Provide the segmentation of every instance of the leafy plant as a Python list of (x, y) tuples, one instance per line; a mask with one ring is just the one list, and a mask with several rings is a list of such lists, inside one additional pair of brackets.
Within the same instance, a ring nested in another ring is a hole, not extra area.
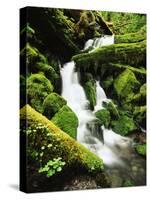
[(58, 172), (62, 171), (62, 168), (66, 163), (60, 159), (63, 159), (60, 157), (57, 158), (52, 159), (54, 160), (49, 160), (45, 166), (40, 168), (39, 171), (39, 173), (46, 173), (46, 175), (47, 177), (51, 177), (52, 176)]

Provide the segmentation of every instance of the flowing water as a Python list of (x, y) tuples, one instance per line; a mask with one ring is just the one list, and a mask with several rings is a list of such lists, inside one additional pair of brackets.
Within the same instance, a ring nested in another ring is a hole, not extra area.
[[(93, 112), (89, 108), (89, 102), (87, 99), (83, 88), (80, 84), (78, 73), (75, 69), (75, 63), (72, 61), (63, 66), (60, 71), (62, 79), (62, 95), (67, 101), (68, 106), (75, 112), (78, 118), (79, 123), (77, 131), (77, 140), (91, 151), (103, 159), (105, 166), (105, 171), (110, 175), (111, 183), (111, 187), (118, 187), (122, 185), (122, 180), (132, 180), (134, 183), (134, 185), (145, 185), (145, 160), (136, 154), (133, 147), (132, 148), (133, 143), (131, 139), (126, 137), (123, 137), (117, 134), (110, 129), (108, 129), (99, 126), (98, 121), (94, 114), (98, 110), (103, 109), (103, 101), (107, 102), (111, 101), (106, 95), (98, 80), (94, 82), (96, 82), (96, 94), (97, 102)], [(95, 39), (91, 39), (87, 41), (85, 45), (84, 50), (88, 49), (92, 47), (92, 51), (103, 46), (110, 45), (114, 43), (114, 36), (103, 36), (105, 37)]]

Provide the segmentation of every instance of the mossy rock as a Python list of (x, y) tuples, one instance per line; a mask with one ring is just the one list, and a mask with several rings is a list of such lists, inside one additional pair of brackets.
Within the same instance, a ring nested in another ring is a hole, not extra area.
[(127, 69), (124, 71), (115, 79), (114, 84), (114, 88), (119, 98), (132, 99), (135, 91), (137, 91), (140, 85), (140, 82), (137, 80), (135, 75), (131, 70)]
[(133, 114), (134, 118), (138, 124), (144, 128), (146, 128), (146, 105), (142, 106), (136, 106), (135, 105)]
[(107, 103), (105, 101), (104, 105), (105, 104), (104, 106), (110, 113), (112, 119), (118, 119), (119, 117), (119, 111), (117, 109), (116, 105), (111, 101)]
[(89, 100), (91, 109), (94, 109), (94, 107), (96, 104), (96, 86), (94, 80), (91, 80), (87, 81), (84, 85), (85, 92), (88, 100)]
[(107, 90), (109, 88), (113, 85), (113, 83), (114, 79), (112, 75), (110, 75), (105, 79), (104, 79), (102, 83), (104, 88)]
[(113, 131), (123, 136), (125, 136), (131, 133), (132, 132), (137, 130), (138, 129), (133, 119), (133, 118), (126, 116), (128, 115), (124, 115), (120, 117), (119, 120), (113, 122), (112, 127), (113, 125)]
[(45, 63), (41, 62), (37, 62), (36, 64), (32, 66), (31, 72), (34, 73), (36, 73), (43, 72), (46, 77), (47, 78), (54, 84), (59, 78), (58, 74), (56, 73), (53, 67)]
[[(26, 105), (21, 109), (20, 114), (21, 123), (20, 121), (21, 137), (24, 141), (26, 137), (27, 144), (26, 148), (28, 158), (35, 160), (41, 165), (44, 166), (51, 159), (61, 157), (64, 162), (66, 163), (64, 167), (71, 169), (76, 166), (86, 170), (86, 171), (94, 174), (102, 172), (103, 166), (103, 161), (97, 156), (88, 150), (67, 134), (60, 129), (56, 125), (41, 114), (36, 111), (28, 105)], [(26, 128), (26, 122), (28, 122), (28, 126)]]
[(71, 136), (72, 138), (76, 139), (77, 134), (78, 120), (78, 119), (75, 113), (66, 105), (64, 105), (54, 116), (51, 120), (51, 121), (65, 132)]
[(43, 111), (43, 102), (44, 100), (47, 96), (49, 94), (53, 91), (53, 86), (49, 80), (42, 74), (32, 74), (27, 80), (27, 93), (29, 104), (38, 111), (42, 113)]
[(146, 156), (146, 144), (137, 144), (136, 146), (135, 144), (135, 149), (138, 154), (144, 156)]
[(110, 113), (109, 111), (105, 109), (102, 109), (98, 111), (95, 113), (95, 116), (100, 120), (101, 124), (102, 125), (104, 125), (107, 129), (109, 127), (110, 121), (111, 120)]
[(52, 93), (50, 94), (44, 99), (43, 106), (44, 111), (43, 114), (49, 119), (51, 119), (63, 106), (67, 104), (66, 100), (62, 97), (56, 93)]
[(37, 62), (47, 63), (47, 59), (44, 55), (40, 53), (38, 49), (32, 46), (28, 43), (26, 43), (26, 46), (22, 49), (20, 53), (21, 57), (24, 57), (22, 56), (26, 57), (26, 60), (27, 66), (29, 69), (30, 72), (30, 67), (36, 63)]
[(140, 88), (139, 92), (136, 94), (134, 96), (132, 100), (132, 102), (136, 103), (140, 105), (142, 105), (146, 103), (146, 84), (147, 83), (143, 84)]

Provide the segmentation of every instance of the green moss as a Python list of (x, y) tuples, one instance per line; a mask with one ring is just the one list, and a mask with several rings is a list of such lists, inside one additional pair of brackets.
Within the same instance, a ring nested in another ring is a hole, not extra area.
[(134, 91), (137, 90), (137, 89), (140, 85), (139, 81), (136, 78), (134, 74), (131, 70), (127, 69), (123, 72), (115, 79), (114, 84), (114, 88), (119, 98), (120, 97), (128, 99), (126, 98), (132, 98), (133, 94), (134, 96)]
[(100, 120), (101, 124), (102, 125), (104, 125), (107, 129), (109, 127), (110, 121), (111, 120), (110, 113), (109, 111), (105, 109), (102, 109), (100, 110), (95, 113), (96, 117)]
[(43, 103), (44, 115), (49, 119), (51, 119), (63, 106), (67, 103), (65, 99), (56, 93), (52, 93), (48, 95), (45, 99)]
[(135, 105), (133, 114), (134, 118), (139, 125), (145, 128), (146, 128), (146, 105), (142, 106), (136, 106)]
[(113, 80), (114, 82), (113, 77), (114, 76), (110, 75), (104, 80), (103, 81), (103, 87), (107, 90), (109, 88), (111, 88), (109, 87), (113, 85)]
[(42, 62), (39, 62), (35, 64), (32, 68), (32, 72), (35, 73), (43, 72), (46, 77), (50, 80), (53, 82), (51, 83), (55, 83), (59, 78), (58, 74), (56, 72), (53, 67), (47, 64)]
[[(41, 114), (36, 111), (28, 105), (26, 105), (21, 109), (20, 114), (21, 124), (20, 122), (21, 128), (21, 137), (27, 137), (27, 152), (29, 152), (28, 157), (29, 155), (30, 157), (31, 153), (35, 152), (37, 159), (38, 162), (42, 163), (43, 167), (50, 159), (61, 157), (62, 159), (66, 164), (64, 167), (73, 167), (77, 166), (85, 169), (90, 172), (97, 173), (101, 172), (103, 168), (103, 163), (101, 159), (97, 156), (92, 153), (67, 134), (60, 129), (45, 117)], [(27, 135), (26, 128), (26, 119), (28, 122), (28, 131), (30, 127), (30, 131)], [(42, 153), (43, 151), (42, 156), (40, 158), (40, 155), (41, 151)], [(43, 145), (44, 146), (44, 150), (42, 149)]]
[(139, 154), (143, 156), (146, 156), (146, 144), (137, 144), (136, 146), (135, 144), (135, 149), (137, 152)]
[(122, 187), (129, 187), (134, 186), (134, 185), (133, 181), (129, 180), (124, 180), (126, 181), (123, 181)]
[(65, 132), (71, 136), (72, 137), (76, 139), (77, 130), (78, 124), (78, 119), (74, 112), (66, 105), (64, 105), (54, 116), (51, 120), (51, 121)]
[(117, 69), (118, 72), (123, 71), (126, 69), (127, 69), (131, 70), (134, 74), (146, 76), (146, 69), (142, 67), (138, 68), (133, 67), (129, 65), (127, 65), (120, 63), (122, 64), (112, 63), (108, 63), (107, 66), (105, 65), (103, 66), (108, 68), (107, 70), (110, 69), (116, 71)]
[(88, 99), (90, 103), (91, 108), (94, 109), (94, 107), (96, 104), (96, 89), (95, 82), (92, 80), (88, 80), (90, 81), (87, 81), (84, 85), (85, 92)]
[(146, 103), (146, 84), (144, 84), (140, 87), (140, 91), (136, 94), (134, 96), (132, 100), (134, 103), (138, 103), (138, 104), (142, 105)]
[(129, 65), (137, 67), (138, 66), (145, 66), (146, 64), (146, 42), (144, 41), (142, 42), (135, 43), (115, 44), (101, 47), (90, 53), (84, 53), (77, 55), (73, 56), (72, 59), (76, 62), (76, 66), (80, 68), (84, 68), (86, 70), (85, 71), (90, 68), (91, 68), (91, 71), (95, 65), (96, 67), (100, 68), (101, 66), (101, 64), (108, 63), (120, 63)]
[(111, 100), (109, 103), (107, 103), (106, 107), (105, 105), (106, 108), (110, 113), (112, 119), (118, 119), (119, 117), (119, 113), (116, 106), (115, 105)]
[(129, 43), (140, 42), (144, 40), (146, 40), (146, 30), (142, 29), (141, 30), (135, 33), (130, 33), (122, 35), (116, 35), (115, 38), (115, 43)]
[(43, 112), (43, 102), (47, 95), (51, 93), (53, 90), (53, 85), (51, 83), (44, 75), (40, 74), (32, 74), (27, 80), (27, 92), (28, 98), (30, 105), (38, 111), (41, 112)]
[(113, 125), (113, 131), (119, 134), (124, 136), (127, 135), (132, 132), (138, 129), (137, 128), (137, 127), (133, 119), (133, 118), (126, 116), (128, 115), (124, 115), (120, 117), (119, 120), (115, 121), (114, 121), (112, 125)]
[(32, 70), (33, 64), (34, 66), (37, 62), (41, 62), (46, 64), (47, 63), (47, 59), (44, 55), (40, 53), (38, 49), (32, 46), (28, 43), (26, 43), (26, 46), (22, 49), (20, 53), (21, 57), (25, 56), (24, 57), (26, 58), (26, 62), (29, 72), (33, 71)]

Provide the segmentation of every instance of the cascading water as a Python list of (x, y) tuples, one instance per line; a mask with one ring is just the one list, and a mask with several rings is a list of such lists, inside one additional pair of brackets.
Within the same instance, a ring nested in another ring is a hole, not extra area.
[[(77, 115), (79, 123), (77, 131), (77, 140), (91, 151), (96, 154), (103, 159), (105, 165), (108, 173), (112, 174), (114, 169), (115, 171), (118, 166), (118, 177), (123, 177), (122, 172), (127, 171), (123, 175), (130, 176), (132, 165), (129, 164), (131, 157), (134, 158), (134, 162), (138, 162), (138, 165), (141, 166), (139, 159), (137, 159), (132, 147), (131, 143), (131, 139), (121, 136), (115, 133), (111, 129), (107, 129), (103, 127), (100, 128), (97, 124), (97, 119), (94, 113), (98, 110), (103, 109), (103, 101), (107, 102), (110, 101), (107, 97), (102, 87), (100, 86), (99, 81), (96, 81), (96, 95), (97, 103), (93, 112), (89, 108), (89, 102), (86, 97), (84, 90), (79, 81), (78, 74), (75, 70), (75, 64), (72, 60), (71, 62), (65, 64), (60, 70), (61, 75), (62, 79), (62, 95), (67, 101), (67, 103)], [(92, 52), (93, 50), (102, 46), (110, 45), (114, 43), (114, 36), (104, 36), (93, 40), (91, 39), (87, 41), (85, 45), (84, 50), (88, 49), (92, 47)], [(139, 184), (142, 184), (138, 179)], [(117, 188), (120, 185), (116, 185)]]

